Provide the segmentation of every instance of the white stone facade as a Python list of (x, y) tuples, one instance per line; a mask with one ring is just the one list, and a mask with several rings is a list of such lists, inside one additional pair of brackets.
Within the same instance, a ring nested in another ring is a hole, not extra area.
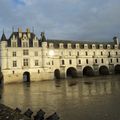
[(32, 34), (28, 28), (26, 32), (24, 32), (20, 29), (19, 28), (18, 32), (13, 32), (9, 39), (6, 39), (5, 34), (3, 33), (0, 44), (0, 57), (1, 75), (4, 83), (18, 82), (22, 82), (23, 80), (24, 73), (27, 73), (27, 80), (29, 75), (29, 81), (51, 80), (50, 79), (58, 78), (75, 77), (79, 77), (85, 75), (91, 75), (108, 74), (119, 73), (120, 67), (120, 53), (119, 42), (117, 38), (118, 37), (114, 37), (114, 41), (106, 43), (89, 43), (78, 41), (48, 40), (45, 37), (43, 32), (40, 37), (42, 38), (38, 39), (33, 32)]

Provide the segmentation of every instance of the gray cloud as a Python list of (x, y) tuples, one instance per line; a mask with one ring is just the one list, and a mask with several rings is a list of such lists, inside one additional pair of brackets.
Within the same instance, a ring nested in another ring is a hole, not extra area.
[(26, 27), (30, 27), (31, 29), (34, 25), (35, 33), (39, 36), (41, 31), (45, 31), (47, 36), (47, 38), (64, 39), (68, 39), (87, 40), (101, 40), (99, 39), (106, 40), (111, 40), (113, 36), (119, 32), (120, 32), (120, 20), (119, 7), (120, 1), (118, 0), (107, 0), (105, 1), (97, 0), (48, 0), (1, 0), (0, 3), (0, 9), (1, 7), (0, 16), (1, 16), (0, 21), (0, 28), (1, 35), (3, 27), (8, 35), (12, 32), (11, 31), (12, 25), (16, 28), (21, 27), (25, 30)]

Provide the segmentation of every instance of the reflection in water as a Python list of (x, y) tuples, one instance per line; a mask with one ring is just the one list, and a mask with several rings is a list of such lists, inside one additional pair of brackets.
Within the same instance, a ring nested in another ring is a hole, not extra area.
[[(5, 85), (3, 89), (0, 89), (0, 95), (3, 97), (0, 99), (0, 103), (5, 103), (3, 104), (8, 105), (14, 108), (18, 107), (24, 111), (29, 107), (30, 108), (35, 112), (40, 109), (40, 108), (44, 110), (49, 114), (50, 114), (56, 111), (60, 114), (61, 118), (61, 120), (109, 120), (116, 120), (120, 119), (119, 115), (120, 113), (120, 82), (119, 78), (120, 76), (104, 76), (102, 77), (95, 77), (85, 78), (65, 80), (51, 81), (36, 82), (24, 84), (11, 84)], [(86, 84), (86, 82), (91, 82), (91, 84)]]

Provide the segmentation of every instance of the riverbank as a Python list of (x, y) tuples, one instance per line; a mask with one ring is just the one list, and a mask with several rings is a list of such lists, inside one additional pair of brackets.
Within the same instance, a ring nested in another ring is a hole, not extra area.
[(30, 120), (32, 119), (28, 118), (22, 114), (21, 115), (18, 111), (14, 110), (11, 108), (2, 104), (0, 104), (0, 120)]

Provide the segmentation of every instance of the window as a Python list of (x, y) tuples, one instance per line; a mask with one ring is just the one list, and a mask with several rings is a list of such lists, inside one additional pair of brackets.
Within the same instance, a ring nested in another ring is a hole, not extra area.
[(61, 55), (63, 55), (63, 51), (62, 50)]
[(28, 59), (23, 59), (23, 66), (28, 66)]
[(97, 59), (95, 59), (95, 63), (97, 63)]
[(101, 50), (101, 55), (103, 55), (103, 52)]
[(34, 47), (38, 47), (38, 43), (36, 42), (34, 42)]
[(81, 60), (79, 60), (78, 63), (81, 64)]
[(79, 51), (77, 51), (77, 56), (79, 56)]
[(117, 57), (116, 61), (118, 64), (119, 61)]
[(118, 52), (116, 52), (116, 55), (118, 55)]
[(17, 43), (16, 42), (12, 42), (12, 47), (17, 47)]
[(53, 43), (49, 43), (49, 47), (52, 48), (53, 48)]
[(112, 59), (110, 59), (111, 64), (112, 63)]
[(62, 61), (62, 65), (66, 64), (65, 63), (63, 59)]
[(17, 67), (17, 61), (13, 61), (13, 67)]
[(60, 48), (63, 48), (63, 44), (61, 42), (59, 45)]
[(35, 56), (38, 56), (38, 52), (36, 50), (35, 52)]
[(86, 57), (88, 54), (87, 50), (85, 53)]
[(38, 60), (35, 60), (35, 66), (38, 66), (39, 64)]
[(27, 50), (23, 50), (23, 55), (29, 55), (29, 51)]
[(76, 44), (76, 48), (79, 48), (79, 44)]
[(23, 42), (23, 47), (28, 47), (28, 42)]
[(101, 63), (104, 63), (103, 59), (101, 59)]
[(69, 60), (69, 64), (72, 64), (72, 60)]
[(88, 64), (88, 59), (86, 59), (86, 63)]
[(52, 61), (52, 65), (54, 65), (54, 61)]
[(69, 50), (69, 54), (71, 57), (71, 52)]
[(95, 50), (93, 53), (93, 56), (95, 56)]
[(17, 56), (16, 55), (16, 52), (13, 52), (13, 57)]
[(110, 52), (108, 52), (108, 57), (110, 57)]

